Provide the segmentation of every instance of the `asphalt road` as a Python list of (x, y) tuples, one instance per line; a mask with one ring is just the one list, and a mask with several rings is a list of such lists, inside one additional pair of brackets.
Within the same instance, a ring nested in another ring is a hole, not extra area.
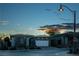
[(52, 47), (54, 48), (48, 48), (38, 49), (34, 49), (20, 50), (0, 50), (0, 56), (74, 56), (72, 54), (68, 54), (68, 49), (62, 48), (56, 48)]

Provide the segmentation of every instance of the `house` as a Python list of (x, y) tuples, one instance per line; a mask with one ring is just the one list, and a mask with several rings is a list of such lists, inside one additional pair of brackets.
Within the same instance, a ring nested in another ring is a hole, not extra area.
[(15, 35), (11, 35), (11, 41), (12, 47), (16, 48), (17, 49), (24, 49), (29, 48), (33, 45), (31, 41), (33, 41), (32, 38), (34, 36), (29, 35), (17, 34)]
[[(70, 43), (72, 40), (69, 40), (69, 36), (74, 36), (72, 35), (74, 34), (71, 35), (71, 33), (65, 33), (63, 34), (58, 34), (51, 36), (35, 36), (21, 35), (11, 35), (11, 39), (10, 40), (11, 42), (11, 46), (16, 48), (17, 49), (29, 49), (39, 47), (55, 47), (68, 48)], [(77, 35), (77, 37), (78, 37), (78, 36)]]

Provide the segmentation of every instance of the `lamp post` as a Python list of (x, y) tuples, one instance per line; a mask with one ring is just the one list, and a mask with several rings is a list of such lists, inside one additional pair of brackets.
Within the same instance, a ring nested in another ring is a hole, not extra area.
[[(76, 27), (76, 10), (73, 10), (68, 7), (68, 6), (61, 4), (60, 3), (60, 7), (59, 11), (62, 11), (60, 12), (64, 11), (64, 8), (66, 8), (72, 13), (73, 17), (73, 22), (74, 20), (73, 27), (74, 32), (73, 35), (73, 41), (76, 41), (75, 39)], [(75, 47), (74, 50), (75, 52)], [(74, 46), (74, 42), (73, 43)]]
[(76, 11), (74, 10), (72, 10), (68, 7), (62, 4), (60, 4), (60, 9), (58, 10), (62, 12), (63, 10), (64, 12), (64, 6), (66, 8), (71, 12), (72, 12), (74, 19), (73, 17), (74, 23), (73, 25), (74, 29), (74, 34), (76, 31)]

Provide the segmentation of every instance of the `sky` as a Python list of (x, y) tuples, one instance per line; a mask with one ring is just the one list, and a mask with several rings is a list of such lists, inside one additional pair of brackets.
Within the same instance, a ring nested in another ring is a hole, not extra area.
[[(66, 8), (65, 7), (63, 12), (60, 12), (58, 11), (59, 7), (60, 4), (52, 3), (32, 3), (18, 4), (20, 3), (15, 4), (9, 3), (9, 4), (7, 3), (5, 4), (0, 4), (0, 33), (1, 33), (5, 32), (3, 33), (18, 34), (18, 33), (25, 34), (32, 34), (30, 35), (37, 34), (35, 35), (46, 34), (42, 32), (39, 32), (37, 29), (41, 28), (39, 27), (41, 26), (50, 25), (64, 23), (69, 23), (73, 22), (73, 14)], [(77, 18), (76, 16), (77, 20), (77, 23), (79, 23), (79, 15), (78, 17), (79, 13), (79, 4), (63, 4), (69, 7), (70, 9), (78, 11), (77, 12)]]

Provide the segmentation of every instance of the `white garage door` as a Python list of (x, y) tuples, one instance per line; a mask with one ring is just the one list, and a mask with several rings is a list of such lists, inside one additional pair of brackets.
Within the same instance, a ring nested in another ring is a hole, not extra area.
[(49, 46), (49, 44), (48, 40), (36, 40), (35, 43), (36, 41), (36, 46)]

